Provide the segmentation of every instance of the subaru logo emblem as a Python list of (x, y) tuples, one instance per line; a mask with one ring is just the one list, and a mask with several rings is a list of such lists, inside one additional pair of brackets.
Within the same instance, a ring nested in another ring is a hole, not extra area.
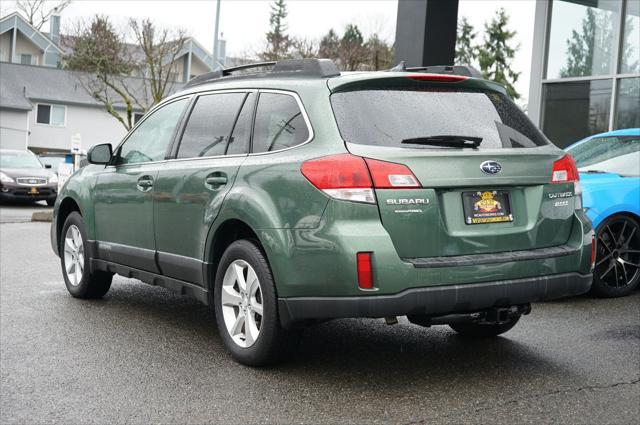
[(502, 168), (501, 164), (496, 161), (488, 160), (490, 161), (484, 161), (480, 166), (481, 171), (485, 173), (486, 174), (496, 174), (500, 172), (501, 172)]

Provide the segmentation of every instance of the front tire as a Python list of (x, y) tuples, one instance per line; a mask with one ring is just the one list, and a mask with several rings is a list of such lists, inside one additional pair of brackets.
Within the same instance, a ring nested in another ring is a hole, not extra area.
[(449, 326), (461, 336), (475, 338), (490, 338), (505, 333), (514, 327), (518, 322), (521, 316), (512, 316), (508, 322), (497, 324), (486, 324), (474, 322), (450, 324)]
[(98, 271), (90, 272), (90, 259), (87, 253), (86, 236), (84, 222), (81, 215), (76, 212), (72, 212), (66, 219), (62, 230), (60, 242), (60, 257), (63, 275), (67, 289), (73, 297), (84, 299), (101, 298), (109, 291), (113, 275), (107, 272)]
[(292, 347), (292, 336), (281, 327), (278, 314), (276, 288), (267, 260), (257, 244), (249, 240), (240, 240), (231, 244), (224, 253), (218, 266), (214, 290), (214, 302), (216, 319), (220, 335), (226, 348), (239, 363), (251, 366), (261, 366), (277, 362), (289, 353)]
[(629, 295), (640, 283), (640, 224), (631, 217), (618, 215), (610, 217), (601, 223), (596, 230), (597, 243), (596, 248), (596, 260), (593, 283), (591, 289), (591, 294), (601, 297), (611, 298)]

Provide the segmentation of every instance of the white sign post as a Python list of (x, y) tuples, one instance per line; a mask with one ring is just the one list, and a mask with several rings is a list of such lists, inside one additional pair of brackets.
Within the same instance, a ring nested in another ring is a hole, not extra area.
[(81, 136), (80, 133), (74, 133), (71, 138), (71, 153), (73, 156), (73, 171), (77, 170), (79, 167), (79, 158), (81, 154), (82, 150)]

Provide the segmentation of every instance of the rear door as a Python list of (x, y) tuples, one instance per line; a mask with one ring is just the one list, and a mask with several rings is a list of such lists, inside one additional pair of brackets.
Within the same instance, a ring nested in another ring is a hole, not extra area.
[[(389, 233), (400, 256), (409, 258), (474, 254), (533, 249), (564, 244), (569, 239), (574, 211), (574, 183), (550, 184), (553, 164), (564, 155), (544, 137), (504, 94), (489, 90), (421, 84), (415, 87), (358, 90), (334, 93), (331, 98), (338, 125), (351, 153), (365, 157), (406, 165), (419, 181), (421, 187), (414, 189), (377, 189), (376, 195), (383, 224)], [(469, 142), (451, 142), (452, 136), (482, 139), (477, 149)]]
[(116, 153), (115, 164), (106, 167), (102, 173), (98, 174), (94, 192), (95, 230), (100, 258), (151, 272), (158, 272), (155, 260), (155, 247), (153, 217), (153, 198), (158, 171), (162, 168), (170, 145), (189, 99), (183, 98), (161, 106), (144, 119), (142, 123), (132, 131)]
[(203, 284), (203, 256), (208, 230), (218, 214), (225, 197), (233, 185), (239, 167), (248, 153), (255, 93), (247, 92), (204, 93), (196, 99), (175, 149), (175, 159), (167, 162), (159, 172), (156, 186), (154, 211), (155, 233), (160, 268), (165, 275), (197, 284)]

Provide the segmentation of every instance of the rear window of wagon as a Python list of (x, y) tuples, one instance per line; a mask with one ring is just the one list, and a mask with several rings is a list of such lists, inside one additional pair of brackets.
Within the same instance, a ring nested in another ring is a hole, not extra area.
[(459, 89), (379, 89), (340, 92), (331, 95), (331, 102), (340, 132), (345, 141), (351, 143), (388, 147), (399, 147), (415, 149), (438, 149), (442, 147), (429, 145), (403, 144), (402, 140), (447, 135), (482, 137), (479, 149), (514, 148), (528, 148), (546, 145), (550, 143), (519, 108), (504, 94), (490, 91)]

